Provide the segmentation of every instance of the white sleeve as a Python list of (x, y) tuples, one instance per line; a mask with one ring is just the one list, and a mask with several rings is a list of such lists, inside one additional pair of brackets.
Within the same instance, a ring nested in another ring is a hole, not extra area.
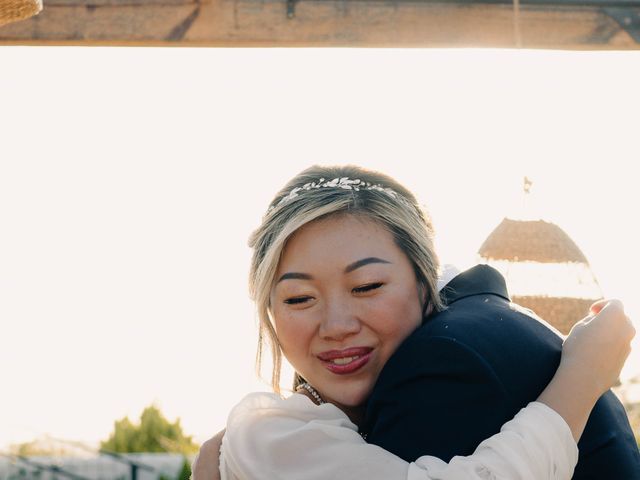
[(427, 478), (434, 480), (465, 480), (469, 479), (496, 480), (500, 479), (537, 480), (567, 480), (571, 478), (578, 459), (578, 449), (569, 427), (559, 414), (543, 403), (531, 402), (527, 407), (522, 409), (512, 420), (503, 425), (499, 433), (482, 442), (471, 455), (466, 457), (455, 456), (448, 464), (434, 457), (424, 456), (410, 465), (409, 480), (421, 480)]
[(434, 457), (423, 456), (411, 464), (375, 445), (367, 444), (358, 433), (355, 425), (336, 407), (330, 404), (316, 406), (304, 395), (295, 395), (283, 400), (274, 394), (258, 393), (248, 396), (231, 411), (221, 449), (220, 466), (222, 480), (248, 480), (269, 478), (274, 480), (347, 479), (394, 480), (483, 480), (492, 479), (525, 480), (569, 480), (577, 459), (577, 449), (569, 428), (557, 413), (545, 405), (534, 402), (524, 409), (497, 434), (480, 444), (475, 452), (467, 457), (454, 457), (448, 464)]

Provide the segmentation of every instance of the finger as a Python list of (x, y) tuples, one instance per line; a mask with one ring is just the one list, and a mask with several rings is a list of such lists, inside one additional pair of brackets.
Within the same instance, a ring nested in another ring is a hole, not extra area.
[(626, 317), (623, 305), (621, 301), (616, 299), (610, 299), (606, 300), (604, 306), (600, 307), (600, 302), (596, 302), (596, 308), (600, 308), (593, 320), (597, 319), (601, 322), (608, 322), (613, 320), (620, 321), (620, 319)]
[(626, 322), (626, 327), (627, 339), (630, 344), (636, 334), (636, 329), (631, 320), (628, 316), (625, 316)]
[(594, 315), (599, 313), (607, 304), (610, 300), (608, 299), (603, 299), (593, 303), (590, 307), (590, 313)]
[(590, 314), (585, 317), (578, 322), (576, 322), (576, 326), (578, 324), (586, 324), (588, 323), (596, 317), (596, 314), (592, 314), (594, 313)]

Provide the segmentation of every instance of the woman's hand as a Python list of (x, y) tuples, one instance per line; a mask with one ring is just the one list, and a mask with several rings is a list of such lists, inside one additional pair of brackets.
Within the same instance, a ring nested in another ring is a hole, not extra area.
[(635, 330), (629, 319), (625, 314), (622, 303), (617, 300), (603, 300), (592, 305), (591, 314), (576, 324), (564, 342), (560, 365), (554, 377), (537, 400), (552, 408), (564, 418), (577, 442), (582, 434), (589, 415), (599, 397), (615, 384), (630, 350), (630, 343), (635, 334)]
[(224, 429), (210, 439), (204, 442), (192, 465), (192, 473), (191, 480), (220, 480), (219, 463), (219, 456), (220, 448), (225, 431)]
[(596, 399), (616, 384), (625, 361), (631, 350), (630, 343), (635, 334), (635, 330), (629, 318), (625, 315), (623, 304), (618, 300), (603, 300), (593, 304), (591, 308), (591, 314), (582, 320), (575, 324), (563, 345), (560, 369), (568, 369), (575, 375), (580, 376), (584, 383), (584, 394), (590, 394)]

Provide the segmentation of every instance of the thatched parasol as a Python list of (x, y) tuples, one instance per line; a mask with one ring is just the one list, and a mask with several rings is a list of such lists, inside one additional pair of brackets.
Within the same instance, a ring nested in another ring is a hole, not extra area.
[(13, 22), (26, 19), (40, 12), (43, 6), (42, 0), (0, 0), (0, 26)]
[(504, 218), (498, 226), (487, 238), (480, 248), (478, 253), (483, 257), (495, 260), (520, 261), (530, 261), (543, 263), (562, 262), (578, 262), (587, 263), (586, 258), (577, 246), (565, 232), (555, 224), (539, 220), (527, 221)]
[(541, 220), (516, 220), (505, 218), (488, 237), (478, 251), (481, 260), (497, 268), (505, 277), (513, 301), (533, 311), (563, 333), (568, 333), (573, 324), (585, 316), (591, 304), (602, 297), (600, 288), (584, 255), (570, 237), (557, 225)]

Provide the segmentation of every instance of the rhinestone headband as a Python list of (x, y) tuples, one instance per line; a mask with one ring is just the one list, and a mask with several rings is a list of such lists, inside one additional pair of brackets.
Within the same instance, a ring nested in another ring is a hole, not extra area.
[(365, 182), (359, 179), (351, 179), (348, 177), (339, 177), (328, 181), (322, 178), (317, 181), (307, 183), (300, 187), (295, 187), (275, 205), (271, 206), (268, 211), (270, 211), (296, 198), (304, 191), (325, 188), (337, 188), (356, 191), (365, 190), (375, 190), (383, 192), (395, 199), (400, 195), (390, 188), (377, 184), (373, 184), (369, 182)]

